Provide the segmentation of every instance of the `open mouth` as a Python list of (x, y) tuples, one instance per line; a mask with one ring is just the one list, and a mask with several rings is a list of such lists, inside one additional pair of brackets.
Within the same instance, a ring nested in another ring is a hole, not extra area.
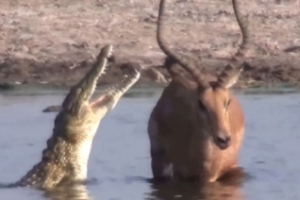
[(61, 105), (52, 110), (46, 108), (44, 112), (55, 112), (60, 111), (64, 109), (68, 112), (74, 112), (78, 111), (83, 103), (98, 107), (105, 106), (107, 105), (109, 108), (113, 108), (121, 97), (129, 88), (136, 83), (140, 76), (140, 72), (137, 70), (137, 66), (133, 64), (129, 63), (125, 63), (120, 67), (123, 73), (124, 77), (119, 83), (110, 86), (102, 91), (102, 95), (96, 99), (89, 103), (89, 101), (95, 90), (97, 86), (98, 79), (102, 77), (105, 73), (106, 68), (107, 60), (112, 57), (112, 45), (107, 45), (102, 48), (100, 53), (97, 58), (97, 60), (94, 64), (92, 68), (77, 84), (70, 89), (70, 91)]
[(90, 104), (92, 105), (90, 106), (103, 106), (111, 102), (116, 98), (118, 100), (134, 83), (139, 79), (140, 75), (139, 71), (135, 68), (129, 65), (127, 66), (125, 66), (125, 65), (121, 67), (124, 77), (122, 81), (111, 86), (109, 86), (101, 92), (103, 94)]

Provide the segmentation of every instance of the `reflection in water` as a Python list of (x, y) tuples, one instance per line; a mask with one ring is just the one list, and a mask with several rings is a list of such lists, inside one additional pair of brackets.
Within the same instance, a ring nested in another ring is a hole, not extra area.
[(242, 168), (238, 168), (234, 170), (229, 174), (222, 178), (219, 182), (211, 183), (205, 185), (201, 185), (198, 183), (176, 182), (156, 184), (151, 185), (152, 191), (149, 196), (150, 200), (174, 200), (179, 198), (191, 200), (195, 199), (216, 200), (240, 200), (244, 199), (242, 194), (240, 190), (241, 190), (243, 183), (250, 177)]
[(67, 185), (61, 186), (49, 191), (45, 191), (44, 196), (49, 199), (54, 200), (91, 200), (92, 198), (88, 196), (88, 191), (85, 185), (81, 184), (73, 184), (71, 185), (65, 186)]
[(230, 185), (218, 183), (219, 182), (209, 184), (205, 186), (200, 186), (199, 184), (193, 183), (171, 182), (173, 183), (161, 184), (154, 184), (150, 187), (152, 187), (152, 191), (149, 195), (149, 200), (175, 200), (179, 199), (196, 200), (200, 199), (211, 200), (242, 200), (243, 197), (240, 191), (241, 185)]

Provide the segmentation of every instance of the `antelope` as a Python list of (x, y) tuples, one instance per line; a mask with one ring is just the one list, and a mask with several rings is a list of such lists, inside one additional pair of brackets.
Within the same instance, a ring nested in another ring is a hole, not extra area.
[[(154, 180), (195, 180), (207, 182), (215, 182), (219, 180), (227, 174), (238, 168), (238, 154), (243, 140), (245, 127), (243, 110), (239, 102), (230, 90), (232, 86), (236, 83), (243, 69), (243, 64), (237, 65), (238, 58), (244, 56), (248, 48), (249, 36), (247, 27), (245, 23), (241, 18), (241, 14), (236, 0), (232, 0), (234, 13), (242, 33), (242, 43), (227, 67), (217, 76), (210, 80), (208, 76), (202, 73), (199, 68), (199, 64), (193, 57), (177, 53), (169, 48), (164, 39), (163, 34), (165, 25), (164, 22), (165, 0), (161, 0), (160, 3), (157, 24), (157, 41), (160, 48), (166, 55), (166, 59), (164, 65), (170, 73), (172, 80), (162, 93), (151, 113), (148, 123), (148, 134), (150, 142), (151, 166)], [(185, 70), (190, 74), (191, 78), (188, 78), (183, 72)]]

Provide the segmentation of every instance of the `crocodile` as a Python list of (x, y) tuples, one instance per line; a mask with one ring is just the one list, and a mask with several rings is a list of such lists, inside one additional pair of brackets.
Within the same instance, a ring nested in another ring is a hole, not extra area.
[(121, 82), (109, 87), (97, 98), (90, 101), (97, 85), (97, 81), (105, 72), (108, 59), (112, 54), (113, 50), (113, 45), (106, 45), (101, 50), (93, 66), (81, 80), (77, 84), (72, 87), (62, 103), (62, 108), (55, 118), (53, 132), (51, 136), (47, 141), (47, 147), (43, 150), (41, 160), (24, 176), (18, 181), (7, 186), (10, 187), (31, 187), (44, 190), (50, 190), (59, 186), (76, 183), (83, 184), (87, 181), (87, 167), (94, 136), (98, 129), (100, 123), (107, 113), (113, 109), (123, 95), (127, 91), (137, 82), (140, 77), (140, 72), (135, 68), (128, 66), (121, 69), (125, 77)]

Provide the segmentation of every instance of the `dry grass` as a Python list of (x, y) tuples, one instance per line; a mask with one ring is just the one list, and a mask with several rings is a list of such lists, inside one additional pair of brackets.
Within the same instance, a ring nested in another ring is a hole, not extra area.
[[(24, 59), (41, 62), (52, 61), (69, 61), (75, 63), (85, 60), (92, 60), (99, 51), (100, 47), (108, 43), (113, 43), (116, 47), (114, 53), (127, 56), (146, 57), (153, 60), (164, 57), (157, 44), (155, 36), (156, 24), (159, 0), (87, 0), (83, 1), (75, 0), (26, 0), (22, 0), (0, 1), (0, 58)], [(233, 14), (231, 0), (169, 0), (167, 7), (168, 22), (168, 43), (178, 50), (192, 50), (204, 57), (213, 57), (234, 52), (240, 36), (239, 28)], [(252, 56), (268, 55), (272, 56), (281, 55), (284, 49), (296, 45), (300, 45), (299, 37), (300, 27), (300, 12), (298, 0), (262, 0), (244, 1), (240, 0), (242, 13), (248, 16), (251, 33), (252, 51)]]
[[(149, 0), (140, 1), (136, 0), (127, 1), (119, 0), (92, 0), (78, 1), (63, 0), (59, 1), (41, 0), (33, 0), (19, 1), (2, 1), (0, 5), (1, 11), (0, 28), (0, 51), (1, 55), (19, 56), (34, 59), (71, 59), (78, 54), (94, 55), (99, 51), (99, 47), (107, 43), (113, 43), (117, 46), (117, 50), (131, 54), (155, 54), (159, 55), (160, 51), (157, 45), (155, 37), (155, 25), (159, 1)], [(231, 0), (222, 1), (216, 0), (172, 0), (167, 4), (169, 19), (168, 24), (170, 25), (168, 33), (170, 42), (179, 49), (191, 49), (209, 53), (216, 51), (233, 50), (239, 38), (239, 30), (233, 15)], [(292, 45), (300, 45), (299, 37), (300, 27), (299, 21), (300, 11), (296, 0), (283, 3), (269, 0), (256, 0), (254, 1), (240, 1), (242, 11), (245, 15), (249, 14), (250, 28), (255, 51), (275, 54)]]

